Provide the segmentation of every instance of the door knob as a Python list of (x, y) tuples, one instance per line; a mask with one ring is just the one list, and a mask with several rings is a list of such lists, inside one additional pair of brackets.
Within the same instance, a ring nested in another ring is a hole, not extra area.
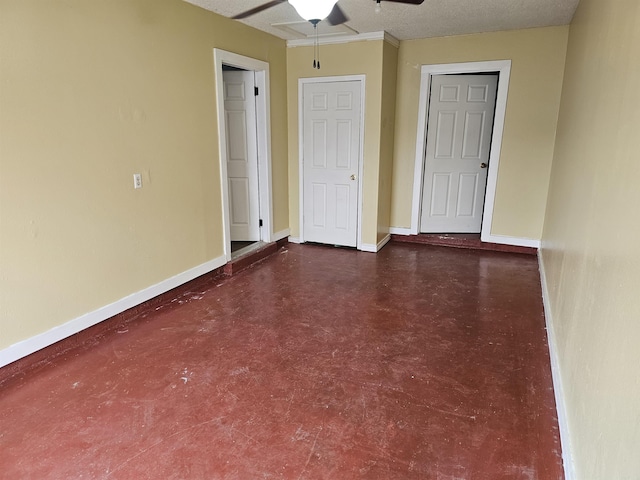
[(483, 169), (488, 167), (487, 163), (481, 163), (480, 167)]
[(354, 174), (353, 173), (350, 177), (351, 180), (356, 180), (356, 175)]

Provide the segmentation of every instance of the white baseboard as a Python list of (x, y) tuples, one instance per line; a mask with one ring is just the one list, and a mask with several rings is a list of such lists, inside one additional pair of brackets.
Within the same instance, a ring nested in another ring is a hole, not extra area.
[(483, 242), (509, 245), (527, 247), (539, 249), (540, 247), (540, 240), (524, 238), (510, 237), (511, 236), (493, 235), (489, 234), (485, 235), (483, 234), (481, 237), (481, 241)]
[(377, 253), (377, 246), (373, 244), (367, 244), (363, 243), (358, 250), (366, 252)]
[[(540, 241), (538, 240), (522, 238), (487, 234), (489, 235), (482, 235), (481, 240), (483, 242), (502, 244), (540, 249)], [(390, 233), (396, 235), (415, 235), (410, 228), (400, 227), (390, 227)]]
[(377, 251), (380, 251), (391, 239), (391, 235), (389, 234), (387, 234), (382, 240), (378, 242), (377, 247)]
[(302, 243), (299, 237), (288, 236), (288, 241), (291, 243), (300, 244)]
[(390, 234), (401, 235), (410, 235), (413, 233), (412, 232), (410, 228), (398, 227), (391, 227), (389, 228)]
[(226, 258), (221, 256), (172, 277), (121, 299), (115, 302), (83, 315), (42, 333), (12, 345), (0, 351), (0, 368), (55, 343), (127, 310), (181, 285), (202, 275), (210, 272), (226, 264)]
[(542, 251), (538, 251), (538, 256), (539, 268), (541, 279), (543, 302), (551, 365), (553, 383), (561, 443), (564, 473), (565, 473), (565, 480), (577, 480), (576, 476), (571, 443), (567, 412), (562, 379), (559, 361), (557, 342), (553, 325), (551, 308), (544, 263), (542, 257)]
[(285, 229), (278, 232), (275, 232), (272, 237), (273, 241), (276, 242), (280, 240), (289, 236), (290, 234), (290, 229)]
[(359, 249), (359, 250), (367, 252), (376, 253), (382, 249), (390, 240), (391, 239), (390, 234), (388, 234), (376, 245), (362, 243)]

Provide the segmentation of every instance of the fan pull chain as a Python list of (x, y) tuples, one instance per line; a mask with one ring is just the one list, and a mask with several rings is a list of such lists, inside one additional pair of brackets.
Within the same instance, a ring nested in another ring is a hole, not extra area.
[(319, 44), (319, 41), (317, 25), (319, 22), (319, 20), (311, 20), (312, 25), (313, 23), (315, 36), (314, 41), (314, 53), (313, 68), (319, 70), (320, 68)]
[(319, 71), (320, 67), (320, 53), (319, 44), (318, 33), (317, 24), (316, 26), (316, 39), (317, 57), (318, 61), (317, 62), (317, 68)]

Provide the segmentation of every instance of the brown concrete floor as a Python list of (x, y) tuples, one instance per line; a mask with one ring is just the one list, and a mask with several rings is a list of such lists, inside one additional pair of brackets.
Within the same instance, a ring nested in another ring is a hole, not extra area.
[(207, 289), (182, 295), (116, 333), (53, 360), (50, 365), (4, 386), (0, 392), (0, 479), (313, 479), (558, 480), (563, 476), (537, 265), (532, 256), (391, 243), (377, 255), (327, 247), (291, 245), (258, 265)]

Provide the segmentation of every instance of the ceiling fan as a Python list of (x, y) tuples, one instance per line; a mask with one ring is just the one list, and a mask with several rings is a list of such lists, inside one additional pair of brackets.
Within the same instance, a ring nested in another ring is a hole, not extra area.
[[(238, 20), (244, 19), (287, 1), (294, 7), (299, 15), (305, 20), (310, 22), (314, 27), (316, 37), (314, 47), (314, 54), (313, 67), (320, 70), (319, 51), (317, 28), (318, 23), (326, 19), (327, 23), (333, 26), (343, 24), (349, 20), (345, 13), (337, 4), (338, 0), (272, 0), (268, 2), (236, 15), (231, 18)], [(425, 0), (383, 0), (391, 2), (415, 5), (421, 5)], [(376, 4), (375, 11), (379, 13), (380, 9), (381, 0), (375, 0)]]
[[(326, 19), (330, 25), (339, 25), (350, 20), (338, 5), (336, 0), (273, 0), (236, 15), (231, 18), (239, 20), (244, 19), (287, 1), (293, 6), (301, 17), (315, 25), (319, 22)], [(424, 0), (383, 0), (390, 2), (417, 5), (423, 4)], [(375, 0), (376, 4), (376, 11), (379, 11), (382, 0)]]

